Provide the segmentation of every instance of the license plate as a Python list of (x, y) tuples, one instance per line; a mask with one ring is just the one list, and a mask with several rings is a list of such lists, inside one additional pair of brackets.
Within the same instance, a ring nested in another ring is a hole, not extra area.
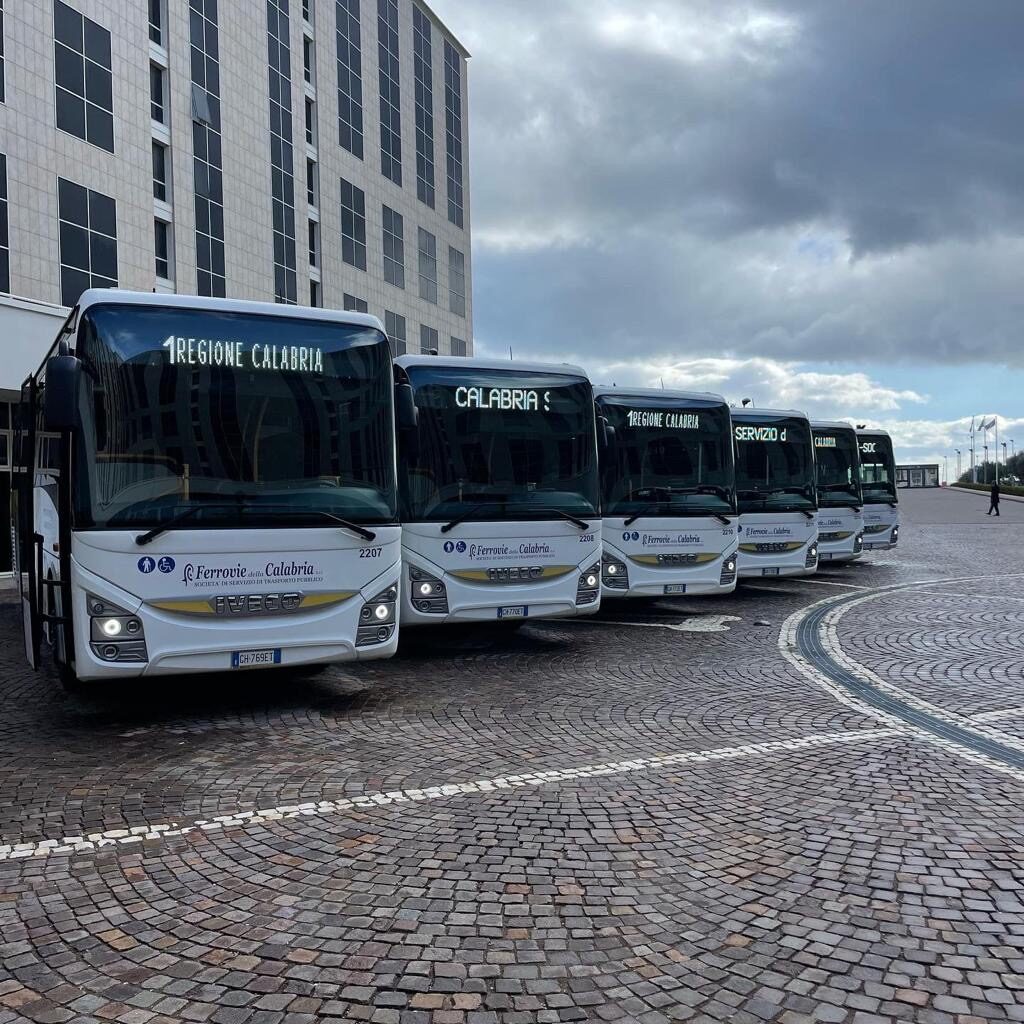
[(686, 593), (687, 584), (677, 584), (675, 585), (664, 585), (664, 595), (682, 594)]
[(779, 576), (779, 567), (773, 567), (771, 568), (762, 568), (762, 576)]
[(833, 554), (829, 552), (819, 552), (819, 560), (832, 560)]
[(497, 619), (516, 618), (523, 618), (527, 617), (528, 606), (506, 606), (497, 608)]
[(281, 663), (281, 649), (257, 649), (253, 650), (237, 651), (232, 653), (232, 668), (238, 668), (259, 667), (277, 665)]

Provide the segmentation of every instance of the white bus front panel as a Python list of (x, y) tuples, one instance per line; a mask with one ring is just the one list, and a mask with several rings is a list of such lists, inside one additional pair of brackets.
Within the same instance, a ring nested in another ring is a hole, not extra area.
[(604, 532), (602, 568), (602, 592), (605, 598), (724, 594), (733, 591), (736, 585), (737, 530), (735, 520), (727, 525), (710, 517), (674, 517), (644, 518), (626, 526), (626, 516), (604, 519)]
[(399, 526), (375, 526), (373, 542), (346, 535), (340, 528), (289, 529), (172, 530), (141, 547), (134, 540), (140, 531), (82, 531), (73, 536), (71, 559), (77, 675), (81, 680), (213, 671), (265, 666), (296, 666), (390, 657), (397, 647), (401, 541)]
[(820, 508), (817, 516), (819, 561), (840, 562), (854, 560), (862, 556), (864, 535), (864, 515), (860, 509), (848, 507)]
[(441, 523), (412, 523), (403, 525), (402, 626), (438, 623), (512, 621), (542, 617), (585, 615), (596, 611), (600, 601), (601, 520), (591, 520), (587, 530), (581, 530), (568, 521), (530, 521), (466, 522), (444, 534)]
[(863, 511), (864, 517), (864, 549), (868, 551), (873, 550), (888, 550), (896, 547), (898, 541), (900, 525), (899, 506), (894, 504), (866, 504)]
[(808, 516), (799, 512), (779, 512), (775, 513), (744, 513), (740, 515), (739, 534), (738, 575), (742, 578), (754, 578), (768, 576), (797, 576), (810, 575), (816, 571), (818, 560), (817, 544), (818, 528), (815, 514)]

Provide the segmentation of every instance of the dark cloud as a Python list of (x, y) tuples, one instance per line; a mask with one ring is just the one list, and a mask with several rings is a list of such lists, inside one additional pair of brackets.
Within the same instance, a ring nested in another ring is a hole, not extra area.
[(470, 80), (476, 336), (484, 346), (591, 359), (633, 353), (700, 356), (732, 353), (824, 362), (882, 358), (955, 363), (985, 358), (1024, 366), (1020, 343), (1019, 271), (1024, 231), (1024, 12), (1017, 0), (884, 0), (733, 3), (728, 0), (580, 0), (455, 3), (441, 0), (435, 4), (473, 51)]

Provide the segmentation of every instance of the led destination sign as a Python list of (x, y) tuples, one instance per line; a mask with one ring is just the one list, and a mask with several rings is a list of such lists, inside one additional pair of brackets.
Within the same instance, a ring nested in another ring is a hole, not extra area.
[(534, 389), (499, 387), (461, 386), (455, 389), (455, 403), (458, 408), (533, 411), (550, 411), (551, 391), (539, 391)]
[(281, 345), (258, 343), (247, 345), (244, 341), (185, 337), (171, 335), (161, 344), (168, 352), (171, 365), (186, 365), (261, 370), (283, 370), (323, 374), (323, 352), (319, 347), (303, 345)]
[(736, 441), (787, 442), (787, 428), (767, 425), (736, 425), (734, 429)]
[(682, 429), (700, 429), (699, 414), (664, 410), (628, 410), (627, 415), (627, 426), (636, 427)]
[(837, 440), (835, 436), (827, 435), (814, 435), (814, 442), (816, 448), (837, 448)]
[(877, 454), (877, 443), (872, 441), (861, 441), (859, 444), (860, 451), (865, 454)]

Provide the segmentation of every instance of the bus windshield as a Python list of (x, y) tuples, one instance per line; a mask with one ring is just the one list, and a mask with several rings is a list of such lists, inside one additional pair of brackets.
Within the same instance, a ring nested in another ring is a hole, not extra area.
[(614, 440), (606, 456), (601, 459), (602, 495), (605, 515), (668, 517), (735, 514), (734, 468), (729, 411), (727, 405), (695, 399), (642, 397), (625, 395), (602, 395), (597, 399), (599, 411), (614, 429)]
[(813, 429), (815, 453), (819, 507), (851, 507), (863, 505), (863, 498), (861, 490), (857, 440), (854, 429), (837, 428), (831, 429)]
[(397, 521), (390, 358), (386, 338), (378, 329), (317, 319), (170, 307), (112, 304), (89, 308), (82, 316), (78, 348), (87, 385), (82, 430), (77, 433), (74, 486), (75, 525), (82, 528), (154, 527), (184, 513), (195, 528), (280, 525), (329, 526), (333, 516), (360, 523), (388, 523)]
[(599, 507), (593, 398), (590, 383), (576, 375), (444, 366), (412, 366), (407, 368), (418, 412), (418, 444), (403, 456), (401, 476), (403, 519), (410, 521), (448, 521), (461, 517), (474, 520), (506, 520), (553, 517), (561, 514), (595, 516)]
[(738, 417), (734, 414), (733, 418), (736, 443), (736, 487), (740, 512), (786, 511), (810, 511), (816, 508), (815, 470), (809, 423), (803, 418), (768, 415), (756, 418), (748, 416)]
[(868, 503), (897, 503), (897, 498), (895, 464), (891, 440), (886, 434), (860, 435), (859, 440), (862, 485), (864, 500)]

